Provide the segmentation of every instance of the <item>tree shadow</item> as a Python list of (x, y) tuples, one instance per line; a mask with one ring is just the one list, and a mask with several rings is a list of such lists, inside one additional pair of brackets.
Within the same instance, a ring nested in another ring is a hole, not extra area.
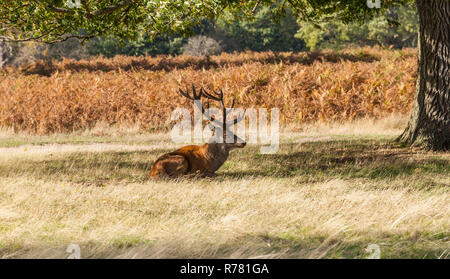
[(168, 150), (162, 149), (157, 149), (149, 151), (121, 151), (99, 152), (80, 152), (68, 154), (64, 156), (46, 156), (39, 160), (29, 160), (21, 159), (15, 162), (12, 162), (7, 165), (0, 165), (0, 177), (32, 176), (42, 180), (64, 180), (85, 185), (102, 186), (107, 182), (112, 181), (142, 182), (146, 180), (147, 175), (155, 158)]
[[(257, 162), (257, 164), (248, 164), (244, 169), (228, 169), (221, 172), (225, 178), (238, 179), (256, 177), (272, 177), (276, 178), (291, 177), (297, 177), (299, 182), (319, 182), (334, 179), (345, 179), (360, 178), (374, 180), (392, 179), (402, 176), (417, 176), (429, 174), (450, 174), (450, 160), (446, 158), (441, 158), (439, 154), (416, 150), (411, 150), (394, 143), (373, 142), (372, 140), (341, 140), (337, 141), (311, 142), (301, 144), (285, 144), (281, 146), (280, 151), (276, 154), (264, 155), (258, 154), (256, 149), (248, 159), (245, 154), (236, 153), (235, 161)], [(431, 181), (422, 181), (421, 187), (429, 186), (450, 186)]]
[[(311, 183), (320, 182), (336, 179), (364, 179), (370, 181), (385, 181), (379, 185), (390, 185), (387, 181), (400, 178), (407, 182), (409, 187), (424, 189), (450, 186), (433, 178), (433, 174), (444, 176), (450, 174), (450, 160), (446, 155), (404, 148), (397, 144), (370, 140), (350, 139), (313, 142), (281, 144), (279, 152), (275, 154), (259, 154), (259, 146), (248, 146), (244, 149), (233, 152), (228, 160), (217, 172), (217, 177), (211, 179), (215, 181), (228, 180), (239, 180), (257, 178), (294, 178), (297, 183)], [(45, 156), (40, 159), (21, 159), (0, 164), (0, 177), (32, 176), (42, 180), (64, 180), (89, 185), (96, 185), (100, 186), (109, 181), (121, 181), (142, 183), (148, 179), (148, 173), (154, 160), (170, 149), (156, 149), (149, 151), (119, 151), (97, 152), (78, 152), (65, 155)], [(186, 177), (185, 179), (202, 179)]]
[(315, 51), (315, 52), (284, 53), (270, 52), (252, 55), (246, 55), (222, 60), (221, 56), (201, 57), (184, 56), (180, 57), (168, 58), (164, 56), (153, 57), (126, 57), (120, 56), (116, 58), (108, 59), (102, 59), (82, 60), (78, 61), (68, 59), (61, 62), (55, 61), (39, 61), (20, 69), (24, 74), (29, 75), (35, 74), (45, 76), (50, 76), (57, 71), (64, 71), (79, 72), (83, 71), (94, 72), (101, 71), (105, 72), (116, 71), (134, 71), (138, 70), (161, 71), (171, 71), (175, 69), (184, 69), (189, 68), (195, 70), (220, 68), (221, 67), (236, 67), (251, 63), (270, 64), (277, 64), (282, 63), (286, 65), (300, 64), (305, 65), (310, 65), (317, 61), (322, 62), (339, 63), (343, 61), (360, 62), (365, 62), (369, 63), (379, 61), (380, 58), (367, 52), (361, 52), (357, 54), (338, 52)]
[[(365, 249), (371, 244), (378, 243), (381, 258), (437, 258), (446, 254), (446, 245), (438, 245), (445, 243), (445, 238), (431, 237), (425, 234), (421, 237), (389, 233), (374, 233), (360, 232), (365, 235), (364, 240), (354, 240), (346, 239), (344, 234), (331, 236), (326, 234), (306, 236), (291, 234), (281, 232), (277, 235), (271, 235), (260, 233), (244, 233), (217, 245), (193, 238), (189, 247), (182, 244), (183, 240), (175, 238), (171, 241), (164, 241), (156, 242), (151, 238), (140, 236), (126, 235), (105, 241), (99, 242), (94, 240), (78, 242), (82, 258), (190, 258), (262, 258), (334, 258), (367, 258), (371, 252)], [(14, 245), (10, 244), (0, 248), (0, 254), (5, 258), (67, 258), (66, 248), (70, 243), (61, 243)]]

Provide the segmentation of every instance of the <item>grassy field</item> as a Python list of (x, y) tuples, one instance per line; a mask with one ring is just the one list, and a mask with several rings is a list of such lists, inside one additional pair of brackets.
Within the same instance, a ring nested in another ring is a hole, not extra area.
[(376, 121), (366, 120), (345, 124), (316, 124), (294, 132), (285, 129), (282, 135), (279, 153), (271, 155), (260, 155), (258, 145), (249, 145), (243, 149), (234, 151), (215, 178), (151, 181), (146, 177), (153, 160), (163, 153), (175, 148), (166, 134), (147, 134), (131, 128), (127, 130), (101, 128), (68, 134), (31, 135), (4, 130), (0, 133), (0, 258), (66, 258), (69, 254), (64, 250), (72, 243), (81, 246), (81, 258), (176, 258), (181, 257), (200, 258), (364, 258), (370, 255), (366, 249), (369, 244), (379, 244), (382, 258), (450, 258), (450, 154), (428, 152), (407, 148), (391, 142), (405, 124), (405, 119), (394, 117)]

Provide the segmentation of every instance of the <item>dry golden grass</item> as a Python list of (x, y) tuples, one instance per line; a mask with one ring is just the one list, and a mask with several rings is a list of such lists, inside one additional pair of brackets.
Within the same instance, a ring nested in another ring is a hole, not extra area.
[[(412, 149), (390, 142), (401, 132), (412, 103), (416, 70), (416, 50), (393, 51), (365, 48), (341, 52), (309, 53), (255, 53), (225, 54), (207, 59), (186, 56), (97, 59), (79, 62), (68, 60), (47, 64), (41, 62), (19, 70), (10, 68), (2, 72), (0, 78), (0, 190), (0, 258), (67, 258), (66, 247), (72, 243), (80, 245), (82, 257), (128, 258), (133, 257), (169, 258), (178, 257), (201, 258), (229, 257), (278, 258), (362, 258), (368, 256), (365, 249), (369, 244), (379, 244), (383, 258), (450, 258), (450, 157), (448, 153), (435, 153)], [(176, 88), (192, 83), (210, 88), (222, 87), (224, 91), (237, 97), (238, 107), (280, 107), (282, 130), (281, 145), (278, 154), (260, 155), (258, 145), (250, 145), (233, 153), (214, 179), (189, 179), (150, 181), (147, 176), (151, 164), (160, 155), (177, 147), (161, 129), (170, 126), (169, 117), (174, 107), (191, 105), (176, 94)]]
[(230, 99), (233, 94), (237, 99), (237, 107), (280, 108), (280, 123), (298, 126), (307, 122), (352, 120), (364, 117), (383, 117), (390, 113), (407, 114), (410, 110), (414, 93), (417, 59), (415, 50), (385, 50), (374, 48), (362, 48), (339, 52), (287, 53), (252, 53), (224, 54), (207, 59), (187, 56), (167, 57), (127, 57), (119, 56), (113, 59), (98, 58), (87, 61), (66, 60), (52, 64), (38, 63), (22, 70), (10, 68), (0, 74), (0, 127), (42, 134), (57, 132), (70, 132), (92, 128), (100, 122), (112, 126), (137, 126), (140, 130), (157, 129), (170, 126), (170, 114), (175, 107), (191, 107), (189, 103), (176, 93), (177, 88), (192, 84), (202, 85), (209, 89), (221, 87)]
[(272, 155), (258, 155), (258, 145), (252, 145), (234, 152), (214, 179), (182, 179), (171, 181), (152, 181), (145, 178), (153, 159), (174, 148), (167, 135), (133, 134), (127, 136), (112, 128), (74, 133), (41, 136), (20, 134), (17, 144), (12, 143), (14, 133), (3, 131), (0, 136), (0, 258), (54, 258), (67, 257), (66, 248), (71, 242), (81, 246), (81, 257), (134, 258), (170, 258), (177, 257), (200, 258), (288, 258), (361, 258), (369, 256), (364, 250), (370, 243), (379, 244), (382, 258), (448, 258), (450, 250), (450, 193), (450, 155), (446, 153), (433, 153), (410, 149), (389, 142), (400, 131), (406, 119), (358, 120), (344, 125), (325, 124), (282, 135), (280, 151)]

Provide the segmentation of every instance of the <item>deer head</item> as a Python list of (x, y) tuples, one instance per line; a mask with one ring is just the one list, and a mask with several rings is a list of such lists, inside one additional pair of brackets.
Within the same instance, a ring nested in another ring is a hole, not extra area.
[[(232, 104), (230, 108), (226, 108), (224, 101), (224, 95), (221, 88), (219, 88), (217, 93), (214, 89), (211, 94), (206, 91), (202, 86), (198, 92), (192, 84), (192, 96), (189, 92), (188, 88), (184, 91), (179, 87), (179, 93), (188, 99), (192, 100), (201, 112), (207, 119), (209, 122), (208, 124), (210, 128), (216, 127), (215, 131), (221, 133), (223, 138), (221, 142), (229, 149), (238, 148), (242, 148), (247, 144), (244, 140), (236, 136), (229, 128), (233, 126), (244, 119), (246, 113), (244, 113), (233, 119), (228, 120), (229, 113), (233, 110), (235, 103), (235, 97), (233, 96)], [(209, 114), (209, 102), (210, 101), (206, 102), (206, 107), (204, 107), (201, 101), (202, 96), (209, 100), (219, 102), (222, 114), (222, 121), (220, 121), (214, 117)], [(219, 139), (216, 134), (215, 140), (217, 141)]]

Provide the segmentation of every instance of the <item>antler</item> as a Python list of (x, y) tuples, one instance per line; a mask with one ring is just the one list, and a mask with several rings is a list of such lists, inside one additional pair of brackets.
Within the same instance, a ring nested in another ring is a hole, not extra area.
[(214, 93), (209, 93), (205, 90), (203, 88), (203, 95), (207, 98), (212, 100), (219, 101), (222, 110), (223, 118), (222, 118), (224, 122), (221, 123), (223, 128), (225, 128), (225, 124), (228, 125), (233, 125), (238, 123), (239, 122), (244, 119), (245, 113), (240, 115), (238, 118), (234, 119), (231, 121), (227, 121), (227, 119), (228, 113), (232, 111), (234, 107), (235, 103), (235, 96), (233, 96), (233, 99), (232, 104), (230, 108), (226, 108), (224, 102), (223, 98), (224, 96), (221, 88), (219, 88), (217, 93), (214, 89), (212, 92)]
[[(241, 114), (236, 118), (231, 121), (227, 121), (227, 117), (229, 112), (231, 112), (234, 107), (235, 103), (235, 96), (233, 96), (232, 104), (230, 108), (226, 108), (224, 102), (224, 95), (221, 88), (219, 88), (217, 93), (214, 89), (211, 94), (206, 91), (202, 86), (197, 94), (197, 92), (194, 85), (192, 83), (192, 96), (190, 95), (187, 86), (185, 92), (179, 87), (179, 93), (183, 96), (191, 100), (193, 100), (202, 113), (209, 120), (221, 126), (225, 131), (226, 125), (233, 125), (239, 122), (244, 119), (245, 113)], [(213, 117), (208, 113), (209, 105), (208, 101), (205, 109), (200, 102), (195, 101), (200, 101), (202, 96), (206, 97), (208, 99), (219, 102), (222, 110), (222, 116), (223, 121), (219, 121)]]
[[(223, 123), (217, 120), (208, 113), (209, 106), (209, 102), (205, 105), (207, 105), (206, 108), (202, 107), (201, 98), (204, 93), (204, 90), (202, 86), (197, 94), (194, 84), (192, 84), (192, 97), (189, 93), (189, 91), (187, 87), (186, 86), (186, 91), (183, 91), (180, 87), (179, 89), (179, 93), (183, 96), (189, 99), (194, 101), (194, 104), (198, 107), (201, 112), (209, 121), (214, 122), (219, 125), (223, 125)], [(200, 101), (200, 102), (196, 102), (196, 101)]]
[(193, 91), (192, 98), (189, 94), (189, 91), (187, 87), (186, 86), (186, 91), (183, 91), (180, 87), (179, 89), (179, 93), (183, 96), (187, 98), (195, 101), (196, 100), (200, 100), (201, 96), (202, 96), (202, 92), (203, 88), (200, 89), (199, 94), (196, 93), (196, 90), (194, 85), (192, 83), (192, 93)]

